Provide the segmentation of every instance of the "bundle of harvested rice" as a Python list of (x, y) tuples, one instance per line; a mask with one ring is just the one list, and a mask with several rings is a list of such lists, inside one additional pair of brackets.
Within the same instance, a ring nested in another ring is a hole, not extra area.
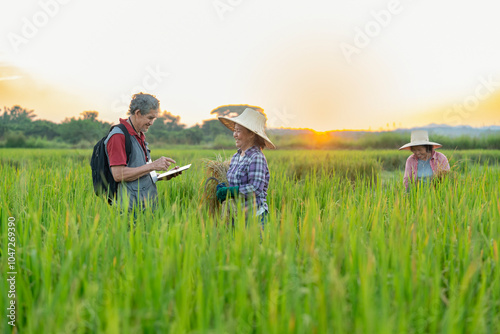
[(442, 183), (446, 179), (450, 179), (450, 182), (454, 182), (457, 178), (458, 174), (459, 163), (460, 163), (464, 162), (462, 160), (458, 160), (451, 164), (453, 160), (453, 156), (451, 156), (449, 160), (450, 162), (450, 170), (442, 170), (438, 168), (438, 169), (434, 174), (432, 178), (432, 183), (435, 187)]
[(216, 196), (217, 185), (221, 183), (227, 183), (227, 172), (229, 168), (230, 162), (228, 159), (224, 160), (221, 155), (217, 155), (214, 160), (205, 159), (203, 160), (205, 172), (207, 177), (204, 181), (202, 186), (203, 190), (202, 199), (202, 203), (208, 206), (210, 212), (213, 216), (220, 215), (221, 220), (227, 223), (231, 222), (231, 217), (236, 217), (236, 207), (234, 202), (232, 199), (226, 201), (221, 205), (217, 199)]

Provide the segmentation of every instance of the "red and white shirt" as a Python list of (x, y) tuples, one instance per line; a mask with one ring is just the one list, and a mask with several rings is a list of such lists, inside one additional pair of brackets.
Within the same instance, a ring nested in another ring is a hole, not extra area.
[[(404, 177), (403, 181), (406, 189), (408, 189), (409, 182), (416, 182), (418, 179), (418, 160), (414, 153), (407, 159), (406, 163)], [(433, 150), (430, 160), (430, 165), (434, 174), (435, 174), (441, 171), (446, 171), (450, 170), (450, 166), (448, 160), (445, 155), (439, 152)]]
[[(127, 160), (125, 146), (125, 135), (119, 133), (112, 136), (109, 140), (107, 144), (108, 157), (110, 166), (127, 166)], [(141, 146), (144, 152), (145, 156), (145, 161), (149, 161), (148, 160), (146, 152), (145, 140), (145, 136), (141, 131), (140, 135), (136, 133), (132, 126), (127, 121), (127, 119), (120, 119), (120, 123), (125, 125), (130, 135), (136, 138)]]

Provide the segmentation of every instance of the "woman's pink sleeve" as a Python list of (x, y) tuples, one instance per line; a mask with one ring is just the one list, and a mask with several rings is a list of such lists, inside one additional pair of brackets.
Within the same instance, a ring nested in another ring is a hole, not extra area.
[(447, 171), (451, 169), (450, 168), (449, 162), (447, 158), (444, 154), (441, 154), (442, 159), (441, 163), (442, 169)]
[(439, 152), (436, 152), (436, 170), (437, 172), (444, 171), (448, 171), (450, 170), (450, 166), (447, 157), (443, 154)]
[(411, 173), (412, 173), (411, 161), (410, 157), (409, 157), (406, 162), (404, 177), (403, 181), (404, 181), (405, 188), (408, 189), (409, 178), (410, 180), (412, 177)]

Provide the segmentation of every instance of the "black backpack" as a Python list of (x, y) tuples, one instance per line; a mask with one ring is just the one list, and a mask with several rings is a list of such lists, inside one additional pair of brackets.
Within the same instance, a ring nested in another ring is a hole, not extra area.
[(110, 132), (112, 131), (115, 126), (119, 127), (125, 135), (125, 145), (127, 160), (127, 164), (131, 151), (131, 138), (129, 132), (123, 124), (119, 124), (111, 127), (107, 135), (102, 138), (94, 147), (92, 156), (90, 161), (90, 165), (92, 170), (92, 175), (94, 191), (97, 196), (106, 195), (109, 204), (112, 204), (113, 200), (116, 196), (118, 184), (114, 179), (110, 168), (108, 158), (106, 152), (105, 141)]

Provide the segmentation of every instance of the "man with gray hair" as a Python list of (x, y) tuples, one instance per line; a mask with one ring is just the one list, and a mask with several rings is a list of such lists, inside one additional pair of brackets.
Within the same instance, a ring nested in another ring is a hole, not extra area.
[[(156, 208), (158, 195), (156, 186), (157, 178), (156, 171), (166, 171), (171, 164), (175, 164), (175, 160), (163, 156), (152, 162), (150, 152), (144, 134), (154, 122), (160, 111), (159, 102), (154, 95), (140, 93), (134, 95), (130, 104), (128, 112), (128, 119), (120, 119), (120, 123), (124, 125), (130, 135), (131, 149), (128, 158), (126, 152), (125, 135), (119, 127), (114, 127), (105, 140), (106, 151), (113, 179), (118, 183), (117, 196), (117, 201), (123, 206), (127, 205), (124, 199), (128, 198), (128, 208), (131, 210), (135, 207), (143, 208), (147, 207)], [(181, 174), (180, 172), (165, 178), (168, 180)]]

